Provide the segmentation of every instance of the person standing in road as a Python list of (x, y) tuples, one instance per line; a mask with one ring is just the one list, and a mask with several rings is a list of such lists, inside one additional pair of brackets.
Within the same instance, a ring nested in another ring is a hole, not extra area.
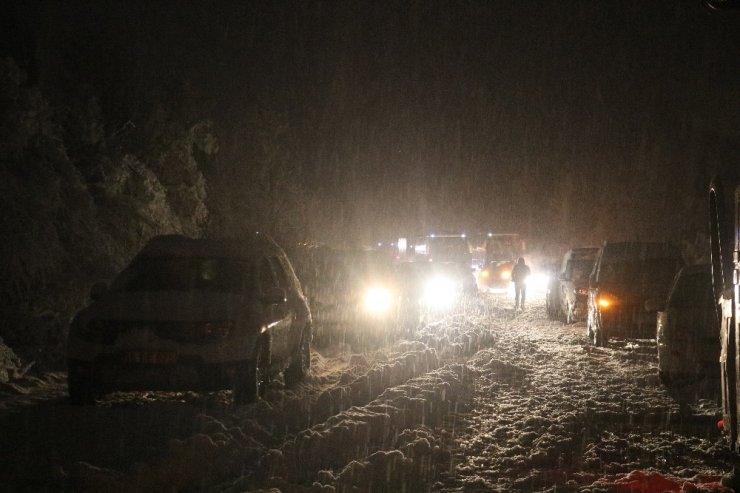
[(524, 309), (526, 296), (526, 281), (531, 272), (529, 266), (526, 265), (523, 257), (519, 257), (517, 263), (512, 270), (511, 275), (511, 279), (514, 284), (515, 290), (515, 309)]

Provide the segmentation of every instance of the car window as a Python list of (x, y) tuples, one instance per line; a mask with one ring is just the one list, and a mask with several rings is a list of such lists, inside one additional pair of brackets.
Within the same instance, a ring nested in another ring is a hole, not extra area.
[(695, 273), (697, 274), (682, 275), (678, 278), (670, 299), (670, 307), (675, 308), (697, 308), (705, 306), (712, 306), (711, 274), (707, 273)]
[(599, 282), (624, 284), (635, 283), (664, 284), (669, 284), (675, 275), (679, 264), (678, 259), (668, 259), (632, 260), (605, 263), (600, 266), (598, 277)]
[(277, 257), (270, 257), (269, 261), (276, 276), (279, 287), (285, 290), (290, 290), (290, 283), (288, 282), (288, 278), (282, 265)]
[(254, 287), (251, 263), (245, 260), (213, 257), (141, 257), (133, 261), (113, 283), (112, 290), (132, 292), (183, 291), (207, 291), (240, 293), (247, 292)]
[(278, 287), (277, 280), (272, 268), (270, 261), (266, 258), (262, 258), (260, 262), (259, 271), (259, 285), (261, 293), (266, 293), (269, 289), (273, 288)]

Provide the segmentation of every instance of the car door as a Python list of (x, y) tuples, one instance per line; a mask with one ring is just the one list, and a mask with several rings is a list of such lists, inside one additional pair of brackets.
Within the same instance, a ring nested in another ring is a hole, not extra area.
[(277, 288), (281, 288), (269, 257), (261, 257), (258, 269), (258, 282), (264, 305), (265, 321), (270, 338), (271, 354), (271, 358), (275, 358), (281, 360), (288, 356), (289, 352), (288, 340), (291, 323), (293, 317), (292, 312), (287, 302), (275, 302), (275, 300), (268, 299), (270, 293), (274, 293)]

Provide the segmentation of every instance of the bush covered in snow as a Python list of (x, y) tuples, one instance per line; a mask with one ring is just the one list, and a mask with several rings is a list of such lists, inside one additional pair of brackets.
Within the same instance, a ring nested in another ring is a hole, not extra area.
[(57, 363), (61, 360), (47, 351), (60, 349), (66, 324), (72, 313), (84, 303), (90, 286), (97, 280), (108, 280), (152, 235), (179, 232), (199, 237), (208, 217), (205, 180), (196, 157), (215, 153), (219, 149), (206, 121), (187, 126), (172, 126), (171, 130), (145, 146), (129, 144), (121, 135), (136, 127), (132, 124), (109, 133), (94, 94), (85, 85), (63, 105), (51, 104), (40, 90), (27, 84), (25, 75), (10, 58), (0, 62), (0, 207), (3, 211), (0, 227), (0, 335), (23, 358), (47, 358), (40, 363)]

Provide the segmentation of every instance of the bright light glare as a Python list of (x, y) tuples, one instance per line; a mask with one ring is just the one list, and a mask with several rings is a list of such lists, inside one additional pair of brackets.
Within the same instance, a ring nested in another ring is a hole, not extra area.
[(527, 280), (527, 286), (534, 291), (542, 293), (546, 292), (549, 282), (549, 276), (545, 273), (533, 273)]
[(611, 304), (610, 300), (602, 297), (603, 298), (599, 298), (598, 303), (598, 305), (602, 308), (608, 308)]
[(457, 299), (458, 292), (456, 283), (450, 279), (442, 277), (432, 278), (426, 285), (423, 294), (423, 301), (429, 308), (436, 309), (445, 309), (450, 307)]
[(390, 309), (392, 302), (392, 295), (390, 290), (380, 287), (374, 287), (367, 291), (364, 298), (364, 304), (367, 311), (374, 313), (384, 313)]
[(504, 280), (510, 280), (511, 278), (511, 272), (508, 270), (503, 270), (500, 274), (501, 279)]

